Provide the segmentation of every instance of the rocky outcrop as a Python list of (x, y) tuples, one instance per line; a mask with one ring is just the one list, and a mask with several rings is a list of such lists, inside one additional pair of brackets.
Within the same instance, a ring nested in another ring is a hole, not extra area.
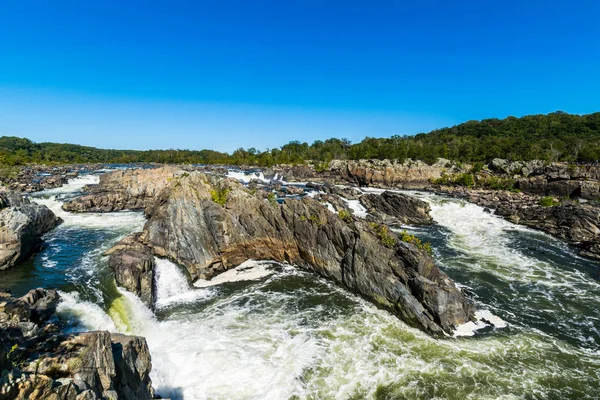
[(381, 195), (375, 194), (365, 194), (360, 197), (361, 204), (368, 210), (369, 214), (376, 218), (380, 222), (387, 225), (402, 225), (407, 224), (416, 225), (431, 224), (433, 220), (429, 213), (432, 210), (428, 203), (407, 195), (385, 191)]
[[(175, 178), (146, 210), (149, 218), (143, 232), (136, 240), (150, 248), (155, 255), (168, 258), (184, 266), (192, 279), (208, 278), (251, 259), (287, 262), (308, 269), (361, 295), (395, 314), (408, 323), (432, 334), (449, 333), (458, 325), (472, 319), (474, 311), (473, 305), (445, 274), (438, 269), (427, 252), (401, 240), (383, 226), (350, 217), (343, 219), (312, 198), (286, 199), (283, 204), (268, 201), (261, 193), (253, 194), (236, 181), (230, 180), (218, 181), (215, 177), (193, 172), (188, 175)], [(131, 245), (119, 244), (111, 253), (125, 252)]]
[(12, 267), (28, 258), (39, 249), (42, 243), (41, 236), (56, 226), (60, 221), (51, 210), (45, 206), (30, 202), (28, 199), (15, 192), (5, 190), (0, 193), (0, 270)]
[(153, 309), (156, 298), (156, 290), (154, 284), (154, 279), (155, 261), (150, 249), (139, 242), (139, 234), (135, 234), (126, 238), (110, 250), (105, 254), (110, 256), (109, 261), (109, 267), (113, 270), (116, 283), (131, 292), (137, 295), (149, 308)]
[(429, 165), (420, 161), (407, 160), (402, 163), (391, 160), (361, 160), (357, 161), (337, 160), (332, 161), (329, 165), (329, 173), (340, 178), (341, 180), (361, 186), (371, 186), (391, 188), (418, 189), (429, 187), (431, 181), (439, 178), (444, 174), (451, 174), (460, 172), (459, 168), (448, 160), (440, 159), (435, 164)]
[(144, 338), (99, 331), (71, 334), (62, 333), (59, 319), (52, 316), (58, 301), (58, 294), (52, 290), (36, 289), (21, 298), (15, 298), (3, 293), (0, 299), (0, 353), (3, 373), (0, 382), (0, 399), (125, 399), (130, 400), (155, 398), (149, 375), (151, 368), (150, 355)]
[(165, 166), (160, 168), (148, 169), (119, 170), (100, 175), (99, 184), (87, 186), (87, 194), (64, 203), (63, 210), (73, 212), (109, 212), (125, 210), (140, 210), (145, 208), (175, 176), (187, 173), (176, 166)]
[(543, 196), (553, 196), (575, 198), (581, 198), (591, 200), (596, 200), (600, 198), (600, 167), (594, 166), (584, 166), (570, 165), (563, 163), (556, 163), (537, 168), (532, 174), (526, 178), (518, 180), (517, 184), (518, 188), (527, 193)]

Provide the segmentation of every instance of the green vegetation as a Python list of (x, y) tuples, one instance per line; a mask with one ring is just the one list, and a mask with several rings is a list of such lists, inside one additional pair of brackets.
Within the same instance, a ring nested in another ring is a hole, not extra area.
[(400, 235), (400, 239), (404, 242), (409, 243), (414, 245), (421, 250), (424, 250), (432, 256), (433, 252), (430, 242), (423, 242), (418, 238), (413, 235), (409, 234), (405, 231), (403, 231)]
[(211, 190), (211, 197), (214, 202), (222, 206), (224, 206), (226, 203), (228, 199), (228, 195), (230, 191), (229, 189), (223, 188), (219, 186), (217, 186), (217, 187)]
[(321, 220), (319, 216), (312, 214), (314, 215), (310, 215), (309, 219), (311, 222), (311, 223), (315, 224), (320, 227), (321, 226), (324, 224)]
[(547, 196), (540, 199), (539, 204), (540, 205), (544, 207), (551, 207), (560, 204), (560, 202), (554, 201), (553, 197), (549, 196)]
[(338, 213), (338, 215), (341, 219), (347, 223), (351, 223), (353, 220), (352, 214), (349, 211), (345, 210), (340, 210)]
[(277, 164), (301, 164), (311, 160), (319, 171), (326, 169), (328, 162), (334, 159), (393, 159), (401, 161), (411, 158), (433, 163), (440, 157), (458, 161), (475, 163), (473, 173), (479, 172), (483, 164), (494, 158), (507, 158), (511, 160), (529, 160), (593, 162), (600, 159), (600, 112), (586, 115), (569, 114), (559, 111), (545, 115), (532, 115), (519, 118), (491, 119), (467, 122), (454, 126), (412, 136), (396, 135), (389, 138), (367, 138), (353, 145), (349, 140), (334, 138), (309, 144), (293, 141), (281, 147), (261, 152), (254, 148), (245, 149), (239, 148), (230, 154), (207, 150), (150, 150), (146, 151), (101, 149), (70, 144), (44, 143), (34, 143), (30, 140), (14, 137), (0, 137), (0, 165), (10, 166), (31, 163), (131, 163), (138, 162), (247, 165), (270, 166)]
[(277, 202), (275, 193), (270, 193), (267, 195), (267, 199), (271, 205), (275, 207), (276, 206), (278, 205), (278, 202)]
[(391, 235), (387, 226), (382, 225), (374, 223), (371, 223), (371, 227), (374, 231), (376, 235), (384, 246), (392, 249), (395, 245), (395, 239)]

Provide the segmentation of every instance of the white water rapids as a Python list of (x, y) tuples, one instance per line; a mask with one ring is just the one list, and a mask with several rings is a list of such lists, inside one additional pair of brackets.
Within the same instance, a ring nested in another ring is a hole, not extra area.
[[(417, 194), (432, 204), (432, 215), (440, 228), (418, 228), (412, 232), (431, 240), (440, 263), (460, 283), (476, 291), (478, 307), (510, 320), (509, 328), (483, 333), (472, 338), (438, 340), (407, 326), (397, 318), (324, 280), (290, 266), (255, 264), (268, 273), (222, 280), (227, 282), (205, 287), (193, 287), (180, 267), (166, 260), (157, 260), (157, 309), (154, 314), (133, 295), (120, 289), (113, 300), (105, 304), (88, 295), (85, 299), (75, 290), (63, 290), (59, 313), (75, 322), (75, 329), (105, 329), (146, 336), (152, 357), (152, 382), (159, 395), (176, 399), (399, 399), (410, 398), (494, 399), (591, 397), (596, 391), (586, 389), (600, 380), (600, 354), (592, 346), (585, 348), (530, 322), (532, 312), (542, 313), (551, 301), (577, 295), (598, 305), (598, 283), (579, 270), (569, 270), (557, 264), (536, 258), (535, 254), (514, 244), (513, 235), (527, 235), (528, 239), (554, 240), (496, 218), (477, 206), (434, 196)], [(72, 214), (60, 210), (60, 198), (41, 199), (64, 219), (63, 230), (89, 232), (116, 230), (117, 238), (142, 228), (142, 213)], [(106, 262), (100, 249), (89, 254), (84, 274), (73, 274), (72, 280), (107, 272)], [(60, 196), (80, 184), (82, 179), (50, 194)], [(581, 321), (598, 327), (598, 319), (592, 315)], [(105, 250), (117, 240), (112, 240), (98, 247)], [(47, 263), (53, 262), (53, 253), (45, 254)], [(573, 330), (573, 323), (555, 328)], [(571, 257), (570, 249), (555, 248)], [(530, 307), (516, 304), (531, 301)], [(502, 287), (497, 294), (493, 287)], [(514, 309), (506, 305), (515, 302)]]

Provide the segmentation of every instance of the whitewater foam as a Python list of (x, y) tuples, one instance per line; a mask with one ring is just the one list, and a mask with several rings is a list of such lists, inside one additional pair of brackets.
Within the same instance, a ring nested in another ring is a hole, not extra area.
[(213, 296), (214, 292), (206, 289), (196, 289), (191, 287), (185, 274), (180, 267), (168, 260), (164, 259), (155, 258), (156, 268), (155, 267), (156, 290), (156, 308), (164, 308), (176, 304), (192, 303), (202, 299), (207, 299)]

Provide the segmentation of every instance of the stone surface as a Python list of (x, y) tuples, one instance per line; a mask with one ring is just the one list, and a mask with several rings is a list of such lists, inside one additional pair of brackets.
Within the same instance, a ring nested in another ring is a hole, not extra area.
[(65, 203), (62, 209), (72, 212), (110, 212), (124, 210), (139, 210), (144, 209), (163, 188), (176, 176), (187, 173), (176, 166), (165, 166), (160, 168), (148, 169), (118, 170), (100, 175), (99, 184), (88, 186), (86, 194)]
[(431, 209), (428, 203), (407, 195), (385, 191), (381, 195), (375, 194), (366, 194), (360, 197), (360, 202), (368, 211), (373, 216), (380, 222), (387, 225), (395, 225), (412, 224), (416, 225), (431, 224), (433, 220), (429, 213)]
[[(59, 296), (54, 290), (34, 289), (21, 298), (14, 298), (7, 294), (2, 295), (0, 301), (0, 366), (4, 372), (0, 380), (0, 399), (109, 399), (142, 400), (154, 398), (154, 393), (149, 375), (151, 370), (151, 360), (145, 338), (123, 335), (100, 331), (71, 334), (63, 333), (52, 317)], [(40, 315), (46, 316), (41, 320)]]
[[(184, 266), (192, 279), (210, 278), (249, 259), (272, 260), (294, 264), (315, 272), (361, 295), (395, 314), (408, 323), (432, 334), (440, 335), (471, 319), (474, 312), (473, 305), (445, 274), (436, 267), (433, 260), (426, 252), (400, 240), (391, 232), (387, 232), (392, 242), (385, 245), (378, 232), (382, 228), (360, 219), (342, 220), (336, 213), (332, 213), (318, 201), (310, 198), (286, 199), (283, 204), (271, 203), (259, 193), (253, 194), (236, 181), (230, 180), (218, 181), (215, 177), (194, 172), (171, 180), (165, 189), (146, 210), (149, 218), (142, 234), (135, 239), (149, 247), (155, 255), (168, 258)], [(219, 204), (212, 200), (214, 191), (227, 192), (225, 204)], [(112, 253), (125, 252), (131, 244), (117, 246)]]
[(150, 254), (149, 250), (141, 250), (134, 248), (121, 251), (115, 251), (110, 255), (109, 262), (109, 266), (114, 272), (116, 283), (131, 292), (139, 296), (144, 303), (151, 308), (155, 307), (156, 291), (154, 285), (154, 273), (155, 265), (154, 256)]
[(42, 243), (41, 236), (56, 226), (61, 220), (49, 209), (43, 205), (39, 205), (15, 192), (5, 190), (0, 192), (0, 271), (14, 266), (28, 258), (39, 249)]

